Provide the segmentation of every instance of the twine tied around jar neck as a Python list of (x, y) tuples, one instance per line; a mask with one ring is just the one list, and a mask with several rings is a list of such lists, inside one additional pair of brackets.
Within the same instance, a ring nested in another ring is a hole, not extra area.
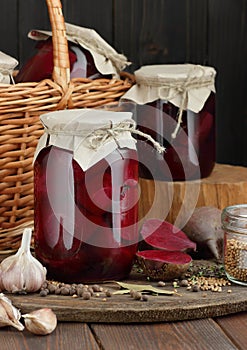
[[(175, 129), (171, 135), (172, 138), (175, 139), (177, 135), (180, 126), (182, 122), (183, 111), (187, 109), (188, 101), (188, 95), (189, 91), (193, 89), (197, 89), (206, 87), (210, 87), (214, 82), (214, 76), (206, 75), (206, 71), (202, 66), (198, 65), (194, 65), (188, 72), (186, 79), (181, 81), (181, 79), (171, 78), (160, 75), (151, 78), (149, 77), (141, 76), (137, 75), (136, 80), (137, 84), (159, 88), (159, 95), (162, 95), (161, 99), (169, 100), (169, 101), (176, 97), (177, 95), (181, 95), (181, 102), (178, 110), (177, 117), (177, 123)], [(198, 73), (198, 70), (201, 70), (202, 75), (200, 76), (193, 74), (196, 70)], [(171, 90), (175, 91), (171, 94)]]
[[(126, 119), (119, 123), (114, 125), (110, 120), (110, 125), (106, 125), (96, 129), (87, 134), (85, 138), (88, 144), (91, 149), (96, 150), (102, 146), (113, 139), (116, 143), (118, 147), (119, 145), (117, 138), (120, 132), (129, 132), (133, 134), (136, 134), (145, 138), (152, 143), (155, 148), (159, 153), (163, 153), (166, 149), (160, 143), (156, 141), (148, 134), (136, 129), (136, 125), (135, 121), (130, 119)], [(80, 136), (82, 137), (85, 131), (64, 130), (58, 130), (50, 129), (44, 126), (44, 131), (49, 135)]]
[(13, 79), (12, 72), (14, 70), (5, 68), (0, 68), (0, 82), (2, 82), (4, 77), (7, 76), (9, 77), (11, 83), (14, 84), (15, 84), (14, 77)]
[(118, 146), (117, 136), (122, 132), (129, 132), (133, 134), (136, 134), (145, 138), (150, 141), (159, 153), (163, 153), (165, 151), (165, 147), (161, 146), (159, 142), (156, 141), (148, 134), (136, 129), (136, 123), (132, 120), (126, 120), (114, 125), (111, 121), (110, 127), (107, 125), (102, 127), (95, 130), (87, 136), (87, 140), (89, 145), (92, 149), (96, 150), (104, 144), (109, 141), (114, 139)]

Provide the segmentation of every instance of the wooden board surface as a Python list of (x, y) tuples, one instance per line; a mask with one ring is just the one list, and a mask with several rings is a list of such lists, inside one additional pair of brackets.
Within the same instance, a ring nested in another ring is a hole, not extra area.
[[(189, 291), (183, 287), (177, 288), (178, 294), (170, 295), (148, 295), (148, 301), (139, 301), (135, 300), (128, 295), (114, 295), (109, 298), (105, 298), (104, 294), (92, 297), (90, 300), (82, 300), (82, 298), (74, 298), (70, 296), (63, 296), (49, 295), (42, 298), (39, 294), (17, 295), (8, 295), (14, 305), (20, 309), (22, 313), (26, 313), (38, 308), (49, 307), (53, 309), (57, 316), (59, 321), (74, 321), (104, 323), (128, 323), (139, 322), (137, 323), (172, 321), (193, 319), (220, 316), (247, 310), (247, 298), (246, 287), (236, 285), (224, 286), (222, 292), (203, 291), (195, 292)], [(150, 282), (141, 274), (132, 273), (127, 282), (130, 283), (151, 284), (157, 288), (157, 282)], [(119, 289), (118, 285), (114, 283), (108, 283), (101, 286), (114, 292)], [(174, 289), (172, 283), (168, 282), (162, 289), (173, 291)]]

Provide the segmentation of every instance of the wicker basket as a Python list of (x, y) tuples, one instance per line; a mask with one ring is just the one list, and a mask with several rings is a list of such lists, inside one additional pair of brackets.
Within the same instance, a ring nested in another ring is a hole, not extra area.
[(32, 162), (35, 149), (39, 139), (43, 132), (43, 128), (40, 122), (39, 116), (44, 113), (55, 110), (79, 108), (90, 108), (116, 101), (132, 86), (131, 76), (126, 74), (122, 79), (99, 79), (93, 80), (82, 78), (77, 78), (70, 80), (70, 71), (68, 45), (65, 33), (65, 24), (60, 0), (46, 0), (48, 8), (52, 31), (54, 68), (52, 80), (45, 80), (38, 82), (19, 83), (15, 85), (6, 85), (0, 84), (0, 200), (0, 254), (8, 254), (16, 251), (20, 243), (23, 227), (33, 225), (33, 173)]

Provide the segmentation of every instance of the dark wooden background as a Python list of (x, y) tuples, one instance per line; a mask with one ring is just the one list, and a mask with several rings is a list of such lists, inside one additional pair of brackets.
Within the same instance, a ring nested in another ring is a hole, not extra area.
[[(95, 29), (99, 34), (119, 51), (125, 54), (133, 63), (131, 67), (132, 71), (145, 64), (183, 63), (187, 62), (214, 66), (217, 71), (216, 85), (217, 91), (217, 162), (247, 166), (247, 18), (247, 0), (62, 0), (64, 16), (67, 22)], [(21, 64), (30, 54), (34, 44), (26, 35), (31, 28), (50, 29), (45, 0), (1, 0), (0, 21), (1, 34), (0, 39), (0, 50), (17, 58)]]

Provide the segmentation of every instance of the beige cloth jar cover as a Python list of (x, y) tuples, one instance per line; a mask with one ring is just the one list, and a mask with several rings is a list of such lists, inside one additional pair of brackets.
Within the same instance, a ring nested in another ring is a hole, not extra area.
[[(119, 77), (119, 73), (128, 65), (131, 63), (127, 59), (123, 54), (120, 54), (105, 41), (95, 30), (74, 25), (69, 23), (65, 23), (66, 29), (66, 35), (68, 40), (73, 43), (78, 44), (83, 48), (89, 51), (93, 57), (95, 65), (97, 69), (101, 74), (106, 75), (112, 75), (115, 77)], [(32, 30), (28, 33), (28, 37), (35, 40), (45, 40), (53, 34), (49, 31), (39, 30)]]
[(12, 82), (12, 75), (14, 68), (18, 65), (18, 61), (14, 58), (10, 56), (5, 53), (0, 51), (0, 83), (6, 84), (10, 84), (8, 83)]
[(144, 66), (135, 72), (136, 84), (131, 88), (121, 98), (131, 100), (139, 104), (143, 104), (150, 103), (156, 100), (160, 99), (168, 101), (183, 110), (187, 109), (197, 113), (202, 109), (211, 92), (215, 92), (215, 78), (216, 72), (214, 68), (205, 66), (189, 64), (176, 64), (172, 65), (156, 65)]
[(41, 116), (41, 120), (46, 130), (39, 140), (34, 157), (34, 161), (41, 150), (46, 147), (51, 145), (59, 147), (73, 152), (73, 157), (79, 164), (83, 171), (85, 171), (118, 148), (123, 148), (136, 149), (136, 144), (134, 139), (131, 135), (132, 116), (132, 112), (119, 112), (103, 110), (83, 109), (77, 109), (73, 110), (66, 110), (47, 113)]

